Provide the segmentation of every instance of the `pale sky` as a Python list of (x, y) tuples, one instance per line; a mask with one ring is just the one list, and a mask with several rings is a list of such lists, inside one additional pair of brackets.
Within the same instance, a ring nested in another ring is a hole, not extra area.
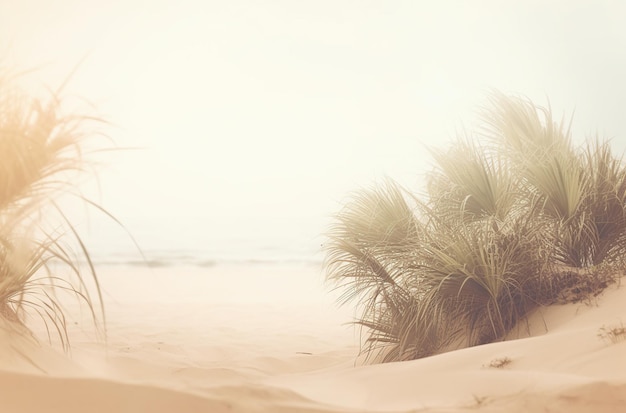
[[(101, 195), (97, 199), (125, 224), (144, 248), (236, 248), (244, 239), (251, 244), (300, 242), (318, 244), (329, 220), (350, 191), (369, 186), (387, 176), (417, 190), (430, 161), (423, 145), (444, 145), (458, 130), (475, 122), (475, 109), (484, 102), (489, 88), (526, 95), (542, 106), (549, 102), (556, 114), (574, 115), (576, 139), (597, 131), (614, 139), (616, 149), (626, 149), (626, 24), (626, 2), (615, 1), (296, 1), (179, 1), (0, 0), (0, 48), (14, 68), (41, 67), (27, 78), (34, 84), (57, 85), (86, 56), (66, 91), (87, 98), (113, 125), (105, 131), (118, 146), (144, 149), (107, 156), (107, 166), (100, 168)], [(92, 218), (90, 234), (101, 243), (126, 247), (124, 235), (104, 220)]]

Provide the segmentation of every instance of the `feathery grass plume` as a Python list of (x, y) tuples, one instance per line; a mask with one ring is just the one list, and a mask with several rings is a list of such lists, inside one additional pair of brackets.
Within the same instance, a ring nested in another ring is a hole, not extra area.
[(493, 91), (488, 98), (489, 105), (481, 108), (481, 119), (484, 123), (481, 132), (488, 140), (496, 144), (500, 150), (504, 149), (506, 155), (517, 164), (523, 164), (528, 160), (540, 160), (551, 152), (556, 153), (572, 153), (571, 138), (571, 121), (566, 125), (564, 117), (557, 123), (553, 118), (550, 107), (546, 108), (535, 104), (527, 98), (507, 95), (498, 91)]
[(550, 109), (534, 105), (531, 101), (517, 97), (507, 96), (496, 91), (491, 98), (492, 108), (483, 112), (482, 118), (485, 123), (483, 133), (495, 146), (495, 150), (507, 157), (510, 165), (516, 169), (516, 174), (525, 180), (526, 187), (531, 194), (539, 197), (538, 201), (543, 203), (542, 212), (547, 213), (556, 219), (566, 220), (573, 216), (581, 202), (584, 192), (585, 178), (580, 161), (571, 143), (570, 123), (566, 126), (564, 120), (559, 123), (554, 122)]
[(563, 256), (573, 257), (572, 262), (576, 266), (597, 266), (604, 262), (623, 264), (626, 251), (626, 168), (622, 158), (614, 156), (608, 141), (602, 141), (596, 137), (588, 142), (581, 155), (582, 163), (586, 178), (585, 196), (581, 208), (579, 229), (566, 234), (573, 240), (567, 240), (562, 244), (565, 249)]
[(521, 180), (526, 198), (540, 204), (534, 219), (552, 226), (555, 248), (554, 257), (561, 264), (573, 267), (588, 267), (598, 265), (607, 258), (616, 259), (620, 254), (620, 246), (626, 233), (624, 206), (626, 190), (624, 166), (622, 160), (613, 156), (609, 145), (597, 138), (587, 145), (586, 150), (580, 151), (572, 147), (570, 128), (571, 123), (566, 127), (563, 120), (559, 123), (555, 122), (549, 109), (540, 107), (525, 99), (495, 93), (491, 100), (494, 107), (482, 115), (487, 125), (484, 130), (491, 143), (504, 155)]
[(548, 257), (543, 246), (544, 241), (536, 227), (523, 218), (504, 222), (497, 229), (488, 221), (479, 221), (449, 226), (447, 220), (442, 220), (429, 233), (432, 239), (426, 243), (422, 254), (424, 263), (420, 269), (420, 276), (425, 284), (429, 285), (427, 296), (419, 304), (425, 319), (437, 324), (444, 337), (436, 352), (465, 345), (470, 346), (490, 342), (502, 337), (537, 304), (536, 293), (540, 288), (548, 263)]
[[(104, 317), (98, 281), (88, 253), (76, 230), (56, 203), (58, 196), (74, 193), (79, 197), (71, 179), (84, 172), (83, 156), (81, 145), (86, 135), (84, 128), (86, 122), (98, 120), (87, 116), (62, 115), (62, 102), (58, 94), (53, 94), (48, 101), (27, 97), (16, 85), (16, 79), (3, 72), (0, 76), (0, 151), (3, 160), (0, 164), (0, 315), (22, 325), (39, 318), (45, 326), (50, 340), (56, 335), (64, 348), (68, 349), (68, 337), (65, 311), (59, 296), (66, 292), (86, 303), (95, 325), (99, 327), (98, 319)], [(91, 296), (84, 270), (79, 263), (82, 258), (89, 263), (88, 271), (98, 296), (97, 300)], [(78, 245), (78, 253), (70, 249), (71, 239)]]
[(414, 275), (422, 239), (423, 224), (415, 216), (400, 187), (389, 179), (379, 188), (356, 194), (337, 216), (337, 221), (329, 233), (329, 240), (325, 247), (327, 251), (326, 263), (328, 278), (344, 291), (339, 300), (344, 304), (355, 299), (362, 310), (362, 315), (357, 323), (368, 328), (370, 332), (366, 342), (370, 344), (369, 353), (381, 343), (394, 343), (403, 351), (408, 342), (404, 339), (414, 327), (408, 316), (415, 303), (415, 295), (420, 293), (419, 281)]
[(428, 199), (422, 201), (388, 179), (383, 186), (356, 194), (338, 215), (327, 245), (327, 278), (343, 289), (342, 302), (356, 300), (361, 312), (356, 322), (369, 331), (364, 344), (368, 357), (376, 350), (382, 362), (418, 358), (457, 348), (490, 342), (504, 337), (536, 306), (594, 296), (616, 278), (613, 274), (626, 269), (626, 172), (622, 159), (614, 157), (607, 142), (593, 141), (583, 150), (573, 149), (570, 138), (570, 127), (553, 121), (550, 110), (536, 106), (527, 100), (495, 93), (491, 99), (493, 107), (484, 113), (486, 145), (460, 138), (450, 151), (432, 151), (437, 167), (428, 177)]
[(520, 184), (501, 155), (496, 152), (490, 152), (486, 147), (481, 147), (468, 139), (460, 139), (453, 143), (452, 148), (446, 152), (431, 149), (431, 154), (436, 162), (436, 169), (428, 178), (428, 194), (430, 198), (430, 205), (436, 212), (438, 216), (444, 216), (451, 219), (461, 218), (463, 222), (473, 221), (483, 219), (492, 219), (496, 221), (503, 221), (512, 215), (518, 215), (520, 207), (523, 203), (520, 194)]

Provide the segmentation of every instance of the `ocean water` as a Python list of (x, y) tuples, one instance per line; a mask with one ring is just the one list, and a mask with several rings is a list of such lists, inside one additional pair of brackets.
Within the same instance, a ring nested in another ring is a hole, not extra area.
[(96, 267), (124, 266), (137, 267), (188, 267), (207, 268), (226, 264), (265, 265), (294, 265), (321, 266), (325, 257), (321, 244), (302, 243), (280, 244), (261, 243), (253, 244), (247, 243), (247, 245), (228, 245), (219, 247), (169, 248), (138, 248), (118, 250), (114, 248), (94, 250), (90, 251), (90, 258)]

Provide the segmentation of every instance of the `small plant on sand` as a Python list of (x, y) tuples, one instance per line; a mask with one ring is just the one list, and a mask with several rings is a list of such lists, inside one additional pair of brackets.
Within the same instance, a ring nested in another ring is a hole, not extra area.
[(356, 323), (366, 331), (365, 352), (385, 361), (414, 359), (462, 347), (487, 343), (501, 339), (535, 307), (554, 303), (584, 300), (601, 292), (626, 267), (626, 169), (621, 159), (612, 154), (609, 144), (596, 138), (581, 148), (572, 145), (569, 124), (555, 121), (549, 109), (536, 106), (526, 99), (494, 93), (482, 116), (483, 126), (478, 135), (459, 139), (450, 150), (431, 150), (437, 167), (428, 175), (426, 197), (416, 196), (389, 179), (378, 187), (356, 193), (338, 214), (328, 234), (326, 267), (328, 279), (344, 291), (341, 302), (356, 301), (361, 313)]
[(501, 369), (511, 364), (513, 360), (508, 357), (499, 357), (501, 358), (496, 358), (492, 360), (491, 361), (488, 365), (489, 368), (494, 368)]
[[(63, 115), (63, 103), (58, 93), (53, 93), (49, 99), (37, 99), (29, 97), (16, 86), (17, 79), (0, 67), (0, 152), (2, 159), (0, 166), (0, 316), (22, 330), (29, 322), (38, 320), (44, 323), (50, 340), (56, 335), (67, 350), (68, 338), (65, 310), (59, 296), (68, 293), (86, 303), (95, 324), (104, 319), (98, 280), (88, 252), (78, 233), (58, 201), (59, 197), (73, 194), (89, 204), (96, 205), (81, 197), (75, 186), (76, 180), (85, 170), (83, 142), (86, 136), (85, 126), (98, 120), (87, 116)], [(89, 293), (95, 291), (96, 299)]]
[(476, 408), (484, 406), (488, 401), (490, 399), (486, 396), (481, 396), (473, 395), (473, 403), (469, 406), (472, 408)]
[(626, 328), (621, 321), (619, 325), (607, 326), (602, 326), (598, 331), (598, 337), (603, 340), (608, 341), (614, 344), (620, 341), (626, 340)]

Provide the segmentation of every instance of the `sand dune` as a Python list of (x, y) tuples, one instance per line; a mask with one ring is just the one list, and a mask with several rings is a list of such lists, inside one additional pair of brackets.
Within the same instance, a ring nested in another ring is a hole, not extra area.
[(416, 408), (436, 407), (461, 408), (480, 407), (488, 411), (506, 411), (535, 411), (545, 404), (555, 411), (621, 411), (626, 408), (626, 340), (614, 344), (598, 338), (598, 330), (604, 326), (619, 325), (620, 318), (626, 318), (626, 302), (623, 288), (611, 288), (596, 303), (557, 306), (537, 312), (530, 320), (529, 330), (542, 330), (543, 334), (532, 337), (496, 343), (452, 352), (416, 361), (359, 367), (329, 372), (310, 372), (294, 376), (272, 378), (271, 383), (287, 387), (314, 400), (362, 409), (386, 411), (409, 411)]
[(5, 328), (0, 357), (0, 384), (4, 412), (273, 412), (458, 412), (471, 411), (500, 412), (626, 412), (626, 339), (613, 342), (598, 336), (600, 329), (618, 326), (626, 317), (626, 288), (613, 286), (594, 302), (564, 305), (540, 309), (506, 341), (461, 350), (409, 362), (357, 366), (358, 334), (343, 324), (351, 319), (351, 308), (336, 309), (333, 296), (321, 286), (319, 271), (315, 268), (217, 267), (206, 270), (185, 270), (185, 274), (165, 268), (155, 270), (109, 271), (101, 275), (109, 312), (108, 347), (96, 340), (81, 318), (72, 324), (73, 349), (71, 359), (46, 345), (25, 340)]

